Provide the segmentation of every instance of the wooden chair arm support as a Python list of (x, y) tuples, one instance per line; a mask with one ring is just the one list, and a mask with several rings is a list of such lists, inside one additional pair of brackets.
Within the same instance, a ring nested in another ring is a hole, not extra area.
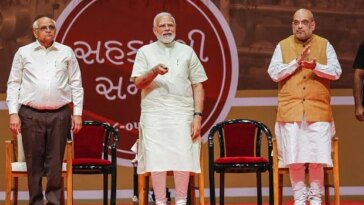
[(67, 166), (67, 170), (70, 170), (72, 175), (72, 157), (73, 159), (72, 152), (72, 141), (68, 140), (66, 146), (66, 154)]

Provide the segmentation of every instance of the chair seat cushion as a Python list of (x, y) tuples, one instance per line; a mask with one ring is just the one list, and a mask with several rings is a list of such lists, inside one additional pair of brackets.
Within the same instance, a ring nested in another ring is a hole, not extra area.
[[(26, 162), (12, 162), (11, 164), (11, 168), (13, 172), (27, 172)], [(62, 167), (62, 171), (66, 171), (67, 169), (67, 164), (65, 163), (63, 163)]]
[(220, 164), (237, 164), (235, 163), (244, 164), (263, 163), (268, 163), (268, 160), (266, 158), (262, 157), (223, 157), (215, 160), (215, 163)]
[(106, 166), (111, 165), (111, 161), (107, 160), (91, 158), (81, 158), (77, 159), (74, 159), (72, 162), (73, 165), (93, 165), (98, 166), (96, 165)]

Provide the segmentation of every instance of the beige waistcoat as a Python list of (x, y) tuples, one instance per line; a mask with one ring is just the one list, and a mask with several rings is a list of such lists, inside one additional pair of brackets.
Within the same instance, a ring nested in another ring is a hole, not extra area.
[[(277, 121), (284, 122), (292, 122), (301, 121), (304, 114), (308, 122), (323, 121), (329, 122), (333, 120), (332, 112), (330, 102), (330, 81), (327, 79), (321, 78), (315, 75), (312, 70), (299, 67), (292, 75), (283, 80), (278, 83), (278, 104)], [(280, 45), (282, 53), (283, 63), (287, 64), (300, 55), (305, 45), (296, 39), (295, 39), (293, 35), (280, 42)], [(307, 60), (311, 60), (316, 57), (318, 63), (325, 65), (327, 64), (326, 50), (328, 41), (325, 39), (316, 35), (312, 35), (310, 39), (305, 44), (311, 44), (311, 51)]]

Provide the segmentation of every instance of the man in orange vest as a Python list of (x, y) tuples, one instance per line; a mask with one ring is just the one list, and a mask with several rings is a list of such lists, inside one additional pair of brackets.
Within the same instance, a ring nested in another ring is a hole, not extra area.
[[(293, 35), (284, 39), (277, 45), (268, 68), (268, 72), (273, 81), (278, 82), (278, 107), (275, 131), (278, 143), (279, 157), (281, 165), (289, 167), (290, 178), (294, 195), (295, 205), (305, 205), (307, 200), (312, 205), (320, 205), (323, 192), (323, 167), (332, 164), (331, 155), (331, 139), (335, 132), (332, 110), (330, 104), (330, 81), (339, 79), (342, 71), (333, 47), (328, 40), (314, 34), (315, 26), (315, 22), (314, 17), (311, 11), (306, 9), (298, 9), (293, 16), (292, 27)], [(309, 172), (309, 188), (306, 187), (305, 178), (305, 164), (308, 164)]]

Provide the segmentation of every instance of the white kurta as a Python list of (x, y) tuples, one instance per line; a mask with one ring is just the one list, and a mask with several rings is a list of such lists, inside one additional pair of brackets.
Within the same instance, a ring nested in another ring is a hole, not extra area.
[(200, 139), (192, 141), (191, 134), (191, 125), (193, 118), (194, 106), (192, 85), (207, 80), (205, 72), (198, 58), (192, 48), (184, 44), (174, 42), (166, 46), (158, 41), (144, 46), (138, 50), (132, 71), (131, 80), (151, 70), (156, 65), (161, 63), (167, 66), (169, 70), (165, 75), (158, 75), (148, 87), (142, 90), (140, 127), (139, 134), (138, 159), (138, 173), (161, 171), (181, 171), (200, 172), (199, 155), (200, 157)]
[[(279, 158), (279, 167), (285, 167), (290, 164), (297, 163), (320, 163), (328, 166), (332, 166), (331, 151), (331, 139), (335, 133), (335, 127), (334, 122), (321, 122), (307, 123), (304, 116), (302, 116), (302, 122), (276, 122), (275, 129), (275, 133), (277, 138)], [(274, 52), (268, 71), (271, 78), (276, 82), (278, 82), (293, 74), (299, 66), (296, 60), (292, 60), (290, 63), (286, 64), (283, 63), (280, 45), (278, 44)], [(326, 49), (327, 65), (323, 65), (318, 63), (313, 71), (317, 76), (332, 80), (338, 80), (342, 72), (342, 71), (335, 52), (331, 44), (329, 42)]]

